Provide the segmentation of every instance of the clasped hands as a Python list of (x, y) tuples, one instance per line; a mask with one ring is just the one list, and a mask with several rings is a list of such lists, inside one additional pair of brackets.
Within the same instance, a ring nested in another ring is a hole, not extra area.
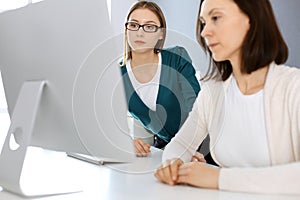
[(203, 188), (218, 189), (218, 182), (220, 170), (219, 168), (207, 164), (202, 154), (197, 151), (193, 157), (192, 156), (191, 162), (185, 163), (179, 158), (174, 159), (172, 160), (168, 160), (162, 165), (157, 169), (154, 175), (160, 182), (171, 185), (180, 184), (186, 184), (194, 186)]
[[(171, 160), (168, 160), (162, 165), (157, 169), (154, 175), (160, 182), (165, 183), (170, 185), (181, 184), (186, 184), (198, 187), (214, 189), (218, 189), (218, 182), (220, 169), (207, 164), (202, 153), (196, 152), (192, 158), (191, 162), (185, 163), (179, 158)], [(140, 138), (136, 138), (134, 141), (135, 152), (137, 156), (141, 156), (142, 157), (147, 156), (151, 153), (150, 149), (150, 145), (146, 143)]]

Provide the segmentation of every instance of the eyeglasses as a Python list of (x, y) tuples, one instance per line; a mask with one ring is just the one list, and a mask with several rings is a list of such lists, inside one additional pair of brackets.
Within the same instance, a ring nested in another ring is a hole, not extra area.
[(153, 24), (147, 24), (141, 25), (137, 23), (133, 22), (129, 22), (125, 23), (125, 26), (127, 30), (136, 31), (138, 31), (140, 28), (141, 26), (142, 28), (145, 32), (151, 33), (158, 32), (156, 31), (160, 28), (162, 28), (158, 26)]

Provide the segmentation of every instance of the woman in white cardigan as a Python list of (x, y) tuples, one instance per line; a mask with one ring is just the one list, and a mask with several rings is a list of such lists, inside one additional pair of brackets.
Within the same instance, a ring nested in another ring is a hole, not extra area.
[[(187, 120), (178, 133), (166, 147), (163, 154), (163, 165), (156, 170), (155, 177), (160, 181), (169, 185), (182, 184), (187, 184), (199, 187), (232, 191), (277, 194), (300, 194), (300, 70), (282, 65), (288, 58), (288, 50), (276, 22), (269, 0), (252, 1), (246, 0), (201, 0), (198, 17), (197, 30), (197, 37), (200, 44), (211, 57), (211, 63), (201, 91)], [(199, 145), (208, 133), (211, 139), (210, 147), (213, 158), (222, 167), (216, 168), (201, 162), (190, 161)]]

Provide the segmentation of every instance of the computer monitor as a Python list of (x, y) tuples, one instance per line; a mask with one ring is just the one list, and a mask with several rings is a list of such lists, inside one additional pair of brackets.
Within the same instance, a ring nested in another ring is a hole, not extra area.
[[(1, 177), (5, 174), (5, 170), (13, 170), (11, 166), (17, 163), (13, 160), (23, 160), (28, 145), (43, 147), (47, 149), (88, 154), (100, 157), (104, 157), (118, 161), (129, 161), (133, 159), (134, 153), (131, 137), (128, 130), (126, 118), (127, 107), (118, 60), (121, 54), (120, 44), (115, 44), (105, 0), (46, 0), (16, 10), (0, 13), (0, 68), (11, 121), (11, 125), (0, 158)], [(20, 145), (19, 149), (12, 151), (9, 147), (8, 140), (14, 136)], [(20, 170), (23, 166), (16, 166), (16, 171)], [(1, 184), (6, 184), (4, 179)]]

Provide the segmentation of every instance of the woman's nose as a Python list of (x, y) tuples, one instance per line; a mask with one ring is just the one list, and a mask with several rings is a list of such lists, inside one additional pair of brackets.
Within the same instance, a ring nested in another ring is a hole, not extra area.
[(139, 27), (138, 31), (137, 29), (137, 35), (144, 35), (144, 31), (142, 27)]
[(207, 46), (209, 43), (208, 41), (211, 40), (214, 34), (214, 32), (213, 27), (206, 24), (203, 26), (203, 28), (201, 32), (201, 36), (204, 40)]
[(204, 26), (201, 32), (201, 36), (204, 38), (211, 34), (211, 31), (208, 25), (204, 25)]

